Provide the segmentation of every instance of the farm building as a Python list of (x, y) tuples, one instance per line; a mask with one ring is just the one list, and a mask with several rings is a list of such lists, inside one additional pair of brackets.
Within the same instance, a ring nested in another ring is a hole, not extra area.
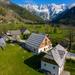
[(34, 33), (33, 32), (27, 40), (26, 43), (26, 47), (33, 52), (33, 53), (38, 54), (41, 52), (46, 52), (52, 48), (52, 43), (51, 42), (46, 35), (38, 34)]
[(21, 31), (21, 33), (25, 35), (32, 33), (27, 29), (23, 28), (19, 30)]
[(1, 37), (0, 38), (0, 47), (3, 48), (4, 48), (6, 44), (4, 39)]
[(43, 57), (41, 61), (41, 69), (46, 71), (50, 73), (50, 75), (61, 75), (64, 69), (65, 59), (67, 52), (65, 48), (58, 44), (58, 45), (49, 51), (48, 50), (48, 54), (47, 52)]
[(7, 37), (11, 40), (16, 41), (14, 40), (19, 40), (20, 38), (21, 33), (20, 30), (10, 30), (5, 34), (8, 34), (6, 35), (10, 37)]

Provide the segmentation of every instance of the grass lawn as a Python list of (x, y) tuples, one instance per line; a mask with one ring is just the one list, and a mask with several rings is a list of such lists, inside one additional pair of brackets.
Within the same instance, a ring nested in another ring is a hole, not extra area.
[[(19, 46), (15, 44), (16, 45), (11, 44), (7, 44), (6, 48), (2, 51), (0, 48), (0, 75), (44, 75), (44, 74), (35, 69), (24, 63), (24, 61), (26, 61), (30, 58), (32, 57), (32, 53), (27, 51), (23, 49)], [(31, 65), (31, 62), (30, 63)]]
[(71, 53), (75, 53), (75, 50), (70, 50)]
[(71, 74), (71, 75), (75, 75), (75, 61), (73, 60), (67, 60), (65, 66), (65, 70), (69, 71)]

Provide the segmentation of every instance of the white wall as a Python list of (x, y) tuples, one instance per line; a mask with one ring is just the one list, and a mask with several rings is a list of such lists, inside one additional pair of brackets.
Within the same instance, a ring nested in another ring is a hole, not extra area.
[[(41, 61), (41, 69), (51, 72), (52, 75), (58, 75), (59, 67), (56, 65), (48, 63), (47, 62)], [(56, 69), (53, 68), (54, 66), (55, 68)], [(46, 63), (46, 67), (45, 65)]]
[(63, 71), (64, 67), (63, 66), (59, 68), (59, 73), (58, 74), (60, 75)]
[[(42, 52), (46, 52), (51, 49), (52, 49), (52, 44), (50, 45), (48, 45), (42, 48), (40, 48), (38, 49), (38, 53)], [(47, 50), (44, 50), (45, 49)]]
[[(34, 50), (34, 47), (32, 47), (26, 44), (25, 46), (30, 50), (35, 53), (39, 54), (41, 52), (46, 52), (51, 49), (53, 48), (49, 46), (51, 45), (45, 46), (45, 47)], [(43, 50), (46, 49), (45, 51)]]
[(65, 61), (61, 67), (59, 67), (59, 75), (63, 72), (64, 68), (64, 65)]

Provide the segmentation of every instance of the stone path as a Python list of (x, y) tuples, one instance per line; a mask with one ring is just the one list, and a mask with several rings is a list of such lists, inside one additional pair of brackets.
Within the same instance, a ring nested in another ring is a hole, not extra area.
[(75, 53), (71, 53), (69, 51), (66, 56), (66, 59), (70, 59), (75, 60)]
[[(68, 71), (63, 71), (61, 75), (70, 75), (70, 72)], [(48, 72), (47, 71), (45, 75), (52, 75)]]
[(70, 75), (70, 72), (68, 71), (62, 71), (64, 72), (60, 75)]

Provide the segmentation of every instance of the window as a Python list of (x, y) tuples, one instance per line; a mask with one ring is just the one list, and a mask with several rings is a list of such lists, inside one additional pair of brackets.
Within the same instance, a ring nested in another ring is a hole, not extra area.
[(55, 67), (52, 68), (55, 69)]
[(46, 51), (45, 47), (44, 50), (45, 51)]
[(43, 65), (46, 66), (46, 63)]
[(45, 39), (45, 45), (47, 45), (47, 39)]
[(41, 44), (44, 45), (44, 43)]
[(47, 41), (47, 39), (44, 40)]

